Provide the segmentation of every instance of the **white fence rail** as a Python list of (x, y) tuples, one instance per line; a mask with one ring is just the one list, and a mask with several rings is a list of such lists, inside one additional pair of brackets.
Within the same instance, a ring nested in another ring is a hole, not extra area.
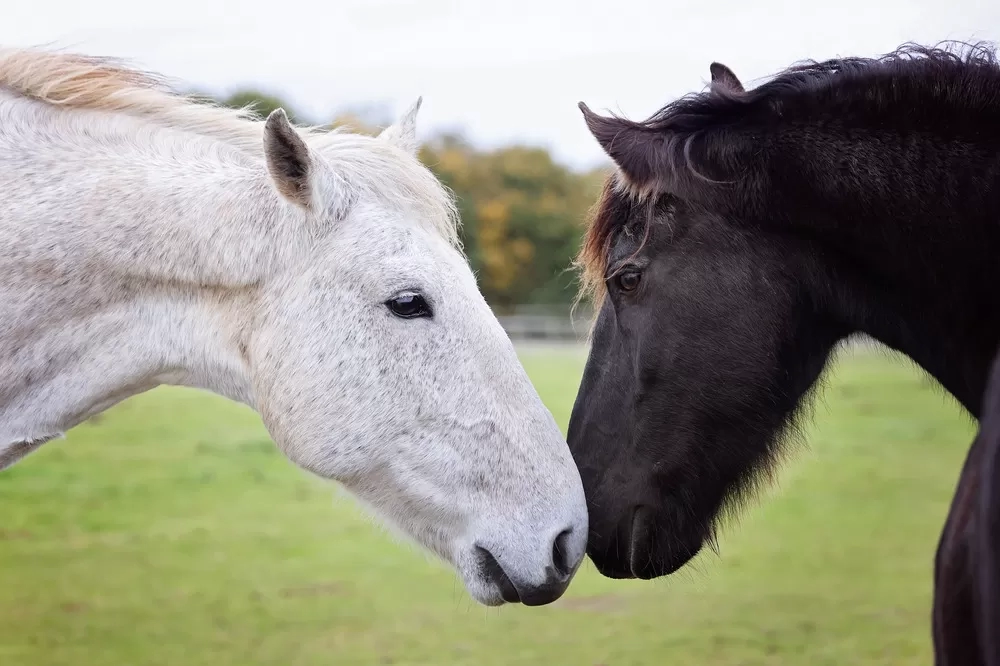
[(513, 341), (520, 342), (530, 341), (553, 342), (585, 342), (591, 322), (591, 311), (582, 307), (574, 313), (568, 308), (533, 306), (522, 306), (512, 312), (498, 313), (498, 319)]
[[(519, 342), (585, 343), (592, 323), (592, 311), (583, 307), (572, 313), (568, 307), (522, 306), (511, 312), (497, 314), (498, 319), (513, 341)], [(858, 351), (879, 350), (888, 351), (878, 343), (863, 334), (857, 334), (842, 342), (840, 347)]]

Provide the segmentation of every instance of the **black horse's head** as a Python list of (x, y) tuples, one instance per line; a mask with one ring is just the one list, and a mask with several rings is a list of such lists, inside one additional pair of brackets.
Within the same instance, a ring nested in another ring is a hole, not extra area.
[[(815, 303), (815, 283), (831, 270), (808, 237), (782, 233), (748, 219), (742, 210), (724, 205), (741, 193), (714, 200), (684, 194), (727, 188), (727, 154), (716, 154), (714, 160), (697, 160), (708, 149), (696, 139), (672, 143), (682, 132), (657, 132), (635, 122), (597, 116), (582, 106), (592, 132), (620, 169), (610, 178), (595, 211), (581, 256), (585, 281), (598, 308), (590, 353), (570, 423), (568, 439), (585, 484), (590, 514), (589, 556), (605, 576), (650, 578), (671, 573), (689, 561), (713, 536), (717, 518), (728, 505), (743, 498), (770, 469), (782, 434), (791, 423), (802, 398), (818, 378), (834, 345), (847, 331)], [(727, 69), (716, 64), (711, 71), (721, 99), (743, 93), (737, 78)], [(666, 167), (675, 158), (687, 168), (671, 171)], [(660, 180), (664, 172), (676, 179), (666, 187)]]
[(592, 335), (592, 346), (570, 423), (569, 442), (584, 481), (590, 515), (589, 556), (606, 576), (647, 578), (670, 573), (688, 561), (713, 534), (713, 522), (728, 500), (737, 499), (769, 468), (780, 432), (819, 373), (840, 332), (816, 312), (796, 268), (812, 261), (809, 248), (790, 241), (779, 242), (760, 230), (738, 227), (710, 213), (667, 196), (637, 204), (611, 186), (606, 189), (598, 214), (618, 230), (608, 242), (607, 261), (600, 280), (604, 292)]

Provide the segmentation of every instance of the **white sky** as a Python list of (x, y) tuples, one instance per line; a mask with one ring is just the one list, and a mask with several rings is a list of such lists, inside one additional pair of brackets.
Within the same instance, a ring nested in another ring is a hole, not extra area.
[(221, 0), (7, 0), (0, 23), (0, 45), (50, 45), (123, 58), (218, 94), (246, 84), (275, 92), (317, 120), (329, 119), (339, 110), (373, 103), (398, 114), (419, 95), (425, 96), (418, 128), (424, 136), (435, 129), (459, 128), (481, 146), (520, 141), (549, 147), (561, 161), (580, 167), (598, 163), (603, 155), (584, 127), (576, 103), (582, 99), (596, 110), (614, 109), (639, 120), (675, 97), (703, 87), (712, 59), (729, 64), (746, 83), (765, 77), (796, 60), (884, 53), (907, 41), (932, 43), (947, 39), (1000, 41), (1000, 3), (996, 0), (655, 0), (467, 0), (328, 0), (324, 1)]

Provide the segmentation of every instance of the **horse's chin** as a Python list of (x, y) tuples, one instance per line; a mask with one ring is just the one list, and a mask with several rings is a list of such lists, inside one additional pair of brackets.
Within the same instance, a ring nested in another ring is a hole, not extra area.
[(491, 607), (496, 607), (504, 605), (508, 603), (504, 598), (502, 593), (496, 586), (483, 584), (482, 582), (465, 580), (465, 586), (468, 594), (478, 603), (484, 606)]
[(637, 577), (632, 573), (631, 568), (623, 568), (616, 566), (618, 563), (611, 563), (591, 557), (591, 560), (594, 564), (598, 572), (603, 576), (610, 579), (623, 580), (634, 579)]
[(637, 579), (648, 580), (671, 575), (683, 567), (694, 558), (700, 550), (700, 548), (688, 554), (668, 559), (662, 558), (654, 562), (647, 557), (633, 555), (631, 563), (632, 577)]

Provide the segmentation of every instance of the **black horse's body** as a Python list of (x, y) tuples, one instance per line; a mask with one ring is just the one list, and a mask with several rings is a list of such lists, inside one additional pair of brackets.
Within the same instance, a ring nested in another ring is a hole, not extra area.
[[(652, 578), (683, 567), (712, 537), (718, 515), (745, 496), (776, 459), (781, 442), (839, 340), (862, 332), (909, 356), (940, 382), (974, 417), (982, 417), (990, 368), (1000, 345), (1000, 67), (992, 50), (979, 46), (960, 50), (908, 47), (878, 59), (843, 59), (794, 67), (748, 92), (729, 69), (714, 63), (710, 91), (673, 102), (644, 123), (598, 116), (581, 104), (589, 129), (619, 167), (599, 203), (581, 255), (586, 283), (599, 307), (591, 351), (570, 424), (569, 441), (582, 474), (590, 505), (590, 557), (605, 576)], [(1000, 664), (981, 628), (974, 654), (964, 661), (953, 640), (964, 630), (948, 623), (965, 611), (979, 623), (987, 609), (1000, 607), (999, 593), (996, 533), (1000, 495), (1000, 425), (986, 417), (970, 455), (938, 554), (934, 626), (939, 664)]]

